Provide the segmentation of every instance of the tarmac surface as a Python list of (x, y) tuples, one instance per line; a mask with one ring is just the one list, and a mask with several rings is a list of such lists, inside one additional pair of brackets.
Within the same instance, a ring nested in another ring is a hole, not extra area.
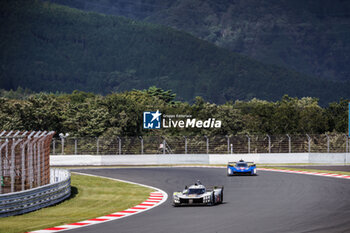
[[(167, 192), (169, 196), (168, 200), (163, 204), (150, 210), (127, 218), (72, 230), (71, 233), (81, 232), (94, 233), (98, 232), (109, 233), (115, 232), (128, 233), (140, 232), (145, 233), (176, 233), (180, 232), (193, 233), (235, 232), (239, 233), (258, 232), (268, 233), (275, 232), (330, 232), (334, 233), (341, 232), (350, 232), (350, 180), (314, 176), (264, 171), (260, 171), (258, 176), (241, 176), (227, 177), (225, 168), (172, 168), (122, 168), (74, 170), (79, 172), (127, 180), (157, 187)], [(172, 192), (181, 190), (187, 185), (194, 183), (198, 179), (205, 185), (224, 185), (224, 203), (216, 206), (172, 207)]]

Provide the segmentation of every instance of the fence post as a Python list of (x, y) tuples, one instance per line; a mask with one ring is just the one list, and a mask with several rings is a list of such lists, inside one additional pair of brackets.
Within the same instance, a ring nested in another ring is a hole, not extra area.
[[(41, 186), (41, 163), (45, 164), (44, 163), (44, 143), (46, 131), (40, 136), (44, 136), (37, 142), (38, 144), (38, 148), (37, 167), (37, 185), (40, 186)], [(41, 156), (43, 153), (43, 161), (41, 161)], [(43, 166), (43, 170), (44, 172), (44, 168)]]
[(346, 145), (345, 152), (348, 153), (349, 151), (349, 139), (348, 135), (344, 134), (344, 135), (346, 139)]
[(10, 169), (11, 185), (11, 193), (14, 192), (15, 173), (14, 168), (15, 170), (15, 163), (14, 165), (15, 161), (15, 139), (12, 139), (11, 154), (11, 162)]
[(233, 144), (230, 144), (231, 148), (231, 154), (233, 154)]
[(39, 186), (41, 185), (41, 173), (40, 169), (41, 159), (40, 154), (41, 156), (41, 140), (38, 140), (37, 143), (37, 160), (36, 158), (37, 164), (37, 178), (36, 176), (37, 180), (36, 182), (38, 187)]
[(228, 135), (224, 136), (227, 138), (227, 152), (229, 155), (230, 151), (230, 139)]
[(209, 154), (209, 138), (207, 136), (203, 136), (206, 138), (206, 154)]
[[(0, 176), (1, 176), (0, 178), (2, 179), (1, 182), (4, 182), (2, 174), (3, 174), (2, 157), (2, 151), (4, 147), (7, 149), (7, 146), (9, 141), (6, 137), (6, 141), (5, 139), (4, 142), (0, 147)], [(2, 184), (4, 183), (1, 183), (0, 186), (0, 194), (2, 194)]]
[(96, 154), (99, 155), (99, 137), (96, 137), (96, 146), (97, 146), (96, 150)]
[(28, 177), (29, 181), (30, 189), (32, 189), (34, 184), (34, 167), (35, 165), (36, 157), (35, 157), (38, 152), (37, 149), (37, 141), (38, 141), (40, 137), (41, 131), (38, 131), (34, 136), (32, 142), (31, 140), (31, 145), (29, 158), (28, 162), (29, 166), (29, 172)]
[(144, 149), (143, 140), (142, 136), (139, 136), (141, 143), (141, 154), (143, 154), (144, 153)]
[[(4, 145), (6, 144), (0, 144), (0, 180), (1, 178), (0, 183), (0, 194), (2, 194), (2, 187), (4, 180), (3, 181), (2, 170), (2, 151), (3, 145)], [(1, 139), (0, 142), (1, 143)]]
[(118, 141), (118, 148), (119, 152), (118, 152), (120, 156), (121, 154), (121, 139), (118, 135), (117, 137)]
[[(27, 170), (28, 178), (27, 176), (27, 181), (30, 185), (30, 188), (32, 188), (31, 176), (32, 172), (31, 168), (32, 164), (33, 150), (33, 142), (31, 141), (28, 146), (27, 150), (28, 154), (27, 165), (28, 169)], [(33, 140), (35, 136), (34, 134), (33, 138)]]
[[(16, 141), (15, 138), (12, 139), (11, 154), (11, 162), (10, 169), (11, 185), (11, 192), (14, 192), (15, 178), (15, 149), (17, 145), (21, 140), (22, 139), (20, 139)], [(19, 134), (19, 130), (18, 132), (12, 137), (16, 137)]]
[(166, 146), (165, 142), (166, 143), (164, 136), (163, 138), (162, 136), (163, 140), (163, 155), (165, 155)]
[(65, 137), (66, 139), (69, 135), (67, 132), (66, 134), (60, 133), (59, 135), (61, 139), (62, 145), (62, 155), (64, 155), (64, 149)]
[(64, 147), (65, 141), (64, 137), (61, 137), (61, 148), (62, 146), (61, 150), (61, 154), (64, 155)]
[(268, 141), (268, 153), (271, 153), (271, 139), (269, 135), (267, 133)]
[(77, 155), (77, 138), (74, 138), (75, 150), (75, 155)]
[(306, 135), (308, 139), (308, 153), (310, 153), (311, 149), (311, 139), (309, 135), (307, 133)]
[(51, 154), (55, 155), (56, 145), (56, 141), (54, 137), (53, 142), (53, 153)]
[(327, 153), (331, 152), (330, 151), (330, 142), (328, 134), (327, 133), (325, 134), (327, 138)]
[(187, 138), (188, 137), (184, 136), (185, 142), (185, 154), (187, 154)]
[[(21, 177), (21, 190), (24, 191), (25, 189), (25, 146), (28, 142), (29, 140), (26, 141), (26, 142), (21, 145), (21, 174), (22, 172)], [(2, 175), (0, 172), (0, 176)], [(1, 157), (0, 159), (1, 161)], [(1, 163), (0, 165), (1, 167)]]
[(288, 133), (287, 135), (286, 133), (286, 135), (288, 138), (288, 150), (290, 154), (291, 152), (291, 138)]
[(248, 155), (250, 152), (250, 138), (247, 134), (246, 136), (248, 140)]
[(8, 159), (8, 150), (9, 144), (8, 146), (9, 142), (9, 139), (6, 139), (7, 143), (5, 145), (5, 152), (4, 159), (5, 157), (4, 162), (4, 166), (3, 164), (4, 168), (4, 176), (8, 176), (8, 166), (9, 168)]

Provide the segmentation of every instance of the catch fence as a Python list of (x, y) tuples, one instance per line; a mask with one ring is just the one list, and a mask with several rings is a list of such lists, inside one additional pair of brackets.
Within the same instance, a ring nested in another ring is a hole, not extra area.
[(349, 152), (349, 140), (348, 136), (344, 134), (302, 135), (287, 135), (246, 135), (224, 136), (221, 135), (209, 137), (205, 136), (193, 136), (189, 137), (181, 136), (175, 136), (159, 137), (155, 136), (135, 137), (110, 137), (106, 138), (102, 137), (98, 138), (86, 137), (82, 138), (64, 137), (52, 140), (52, 155), (60, 155), (64, 154), (71, 155), (110, 155), (143, 154), (232, 154), (255, 153), (338, 153)]
[(50, 168), (49, 163), (50, 149), (50, 145), (54, 132), (28, 131), (0, 131), (0, 194), (26, 190), (45, 185), (50, 183)]

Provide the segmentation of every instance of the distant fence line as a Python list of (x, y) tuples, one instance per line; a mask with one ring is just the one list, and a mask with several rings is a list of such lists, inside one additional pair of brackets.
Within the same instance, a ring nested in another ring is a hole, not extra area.
[(75, 155), (109, 155), (142, 154), (232, 154), (255, 153), (336, 153), (349, 152), (350, 145), (350, 141), (347, 135), (343, 134), (301, 135), (287, 135), (247, 135), (225, 136), (220, 135), (208, 137), (206, 136), (193, 136), (189, 137), (181, 136), (174, 136), (160, 137), (156, 136), (134, 137), (102, 137), (98, 138), (90, 137), (77, 138), (71, 137), (62, 137), (59, 139), (53, 139), (51, 146), (52, 151), (51, 155), (60, 155), (64, 154)]

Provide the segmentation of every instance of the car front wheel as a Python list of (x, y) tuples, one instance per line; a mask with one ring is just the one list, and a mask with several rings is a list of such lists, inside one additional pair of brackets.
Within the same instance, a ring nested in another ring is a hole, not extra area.
[(227, 171), (227, 176), (231, 176), (231, 170), (228, 166)]

